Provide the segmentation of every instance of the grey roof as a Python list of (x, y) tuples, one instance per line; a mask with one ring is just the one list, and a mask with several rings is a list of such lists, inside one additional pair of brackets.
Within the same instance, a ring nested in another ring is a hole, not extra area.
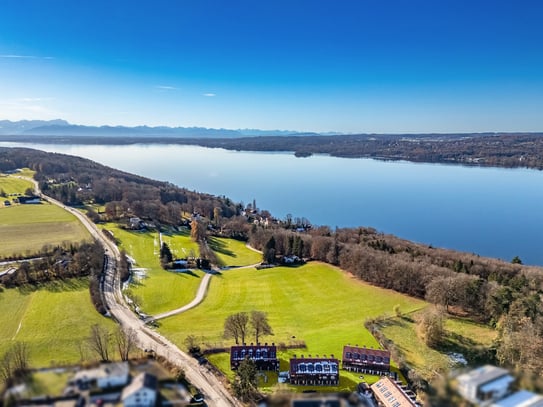
[(474, 369), (467, 373), (461, 375), (457, 378), (459, 382), (468, 382), (473, 385), (479, 386), (497, 379), (501, 377), (509, 374), (507, 370), (494, 366), (490, 365), (486, 365), (479, 368)]

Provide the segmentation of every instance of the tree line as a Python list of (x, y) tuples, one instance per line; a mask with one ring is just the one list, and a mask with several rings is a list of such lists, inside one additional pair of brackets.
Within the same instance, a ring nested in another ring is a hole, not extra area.
[[(104, 265), (104, 248), (97, 242), (79, 244), (69, 243), (65, 245), (51, 246), (44, 246), (41, 252), (37, 253), (35, 259), (18, 263), (16, 269), (13, 273), (0, 276), (0, 283), (7, 288), (30, 286), (37, 286), (59, 280), (67, 280), (72, 278), (89, 277), (89, 288), (91, 300), (98, 312), (105, 314), (106, 308), (100, 293), (100, 282)], [(125, 260), (124, 267), (121, 260), (121, 270), (126, 270), (127, 265)]]

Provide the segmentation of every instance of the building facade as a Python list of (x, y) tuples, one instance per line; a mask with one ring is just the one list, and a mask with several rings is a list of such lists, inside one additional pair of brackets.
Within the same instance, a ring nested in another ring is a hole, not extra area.
[(236, 370), (242, 361), (247, 358), (253, 360), (258, 370), (279, 371), (279, 361), (277, 358), (277, 350), (275, 344), (269, 345), (267, 343), (263, 345), (236, 345), (231, 347), (230, 354), (230, 365), (232, 370)]
[(375, 349), (355, 346), (345, 345), (343, 348), (342, 368), (349, 371), (361, 372), (375, 374), (381, 374), (390, 372), (390, 352), (386, 350)]
[(339, 382), (339, 361), (332, 356), (330, 357), (311, 357), (305, 358), (303, 357), (290, 359), (289, 380), (291, 384), (298, 385), (312, 385), (333, 386), (337, 386)]

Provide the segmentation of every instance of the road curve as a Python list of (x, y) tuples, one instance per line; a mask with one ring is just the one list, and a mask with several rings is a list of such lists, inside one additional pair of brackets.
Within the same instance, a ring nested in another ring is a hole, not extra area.
[(205, 296), (212, 274), (207, 272), (202, 279), (195, 297), (191, 302), (179, 308), (156, 315), (152, 317), (148, 318), (149, 321), (162, 319), (171, 316), (184, 312), (196, 306), (201, 303)]
[[(154, 321), (165, 318), (182, 313), (193, 308), (203, 301), (212, 276), (214, 272), (207, 272), (202, 279), (195, 297), (191, 302), (179, 308), (159, 314), (150, 317), (145, 320), (147, 322)], [(256, 267), (259, 263), (256, 264), (238, 267), (232, 267), (232, 269), (240, 269), (251, 268)]]
[[(196, 360), (181, 350), (173, 343), (158, 333), (152, 330), (132, 312), (124, 300), (121, 291), (121, 285), (116, 265), (120, 258), (120, 253), (118, 247), (106, 238), (94, 223), (89, 220), (86, 216), (77, 210), (41, 193), (37, 182), (31, 178), (26, 178), (34, 183), (36, 191), (43, 199), (66, 210), (78, 218), (93, 237), (101, 243), (106, 252), (105, 277), (101, 286), (106, 306), (111, 315), (125, 330), (132, 329), (136, 332), (138, 346), (142, 349), (151, 349), (156, 353), (184, 370), (187, 380), (200, 390), (206, 397), (206, 404), (211, 407), (240, 407), (243, 405), (229, 393), (218, 378), (205, 367), (198, 364)], [(204, 294), (207, 287), (207, 283), (204, 288)]]

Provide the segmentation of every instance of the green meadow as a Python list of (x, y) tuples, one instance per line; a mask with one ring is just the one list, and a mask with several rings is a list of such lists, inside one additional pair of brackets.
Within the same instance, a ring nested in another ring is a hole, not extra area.
[[(112, 231), (119, 243), (120, 248), (124, 249), (136, 262), (135, 268), (143, 269), (144, 277), (136, 278), (130, 288), (133, 294), (139, 298), (143, 312), (152, 315), (178, 308), (190, 302), (194, 297), (203, 275), (202, 271), (177, 272), (162, 270), (159, 259), (159, 237), (158, 232), (124, 230), (116, 225), (111, 223), (103, 226), (108, 230)], [(174, 235), (163, 235), (164, 240), (176, 255), (184, 247), (188, 251), (197, 249), (188, 235), (178, 234)]]
[[(40, 367), (55, 364), (78, 363), (82, 357), (78, 345), (84, 344), (89, 334), (90, 328), (93, 324), (100, 324), (112, 330), (115, 326), (114, 322), (98, 314), (91, 303), (87, 278), (48, 283), (37, 289), (24, 288), (18, 289), (3, 289), (0, 293), (0, 308), (4, 311), (0, 315), (0, 354), (3, 354), (10, 345), (17, 341), (28, 343), (30, 354), (30, 361), (32, 366)], [(86, 352), (84, 356), (94, 358), (93, 354)]]
[[(24, 194), (28, 188), (34, 188), (34, 184), (27, 180), (21, 179), (11, 175), (0, 174), (0, 191), (4, 191), (5, 194)], [(4, 200), (11, 200), (12, 197), (7, 196), (2, 198), (2, 206)]]
[(66, 241), (77, 242), (90, 239), (89, 233), (72, 214), (54, 205), (45, 203), (34, 205), (18, 205), (0, 208), (0, 236), (2, 236), (2, 244), (0, 248), (0, 257), (9, 256), (13, 254), (31, 255), (41, 250), (44, 245), (53, 245), (60, 244)]
[[(121, 248), (136, 261), (135, 267), (143, 269), (144, 277), (140, 279), (135, 279), (130, 288), (133, 294), (139, 298), (143, 312), (153, 315), (178, 308), (190, 302), (194, 298), (204, 272), (197, 270), (183, 272), (167, 271), (161, 268), (159, 257), (159, 233), (152, 231), (138, 231), (126, 230), (113, 223), (109, 223), (103, 226), (113, 232)], [(209, 245), (225, 265), (243, 266), (258, 263), (261, 259), (261, 254), (247, 248), (244, 243), (232, 239), (216, 238), (209, 239)], [(162, 234), (163, 242), (167, 243), (171, 250), (174, 257), (183, 258), (190, 256), (199, 256), (199, 247), (191, 238), (188, 230), (183, 229), (175, 232), (167, 232)]]
[(233, 239), (229, 239), (213, 237), (208, 239), (208, 245), (216, 254), (222, 266), (230, 267), (235, 266), (244, 266), (256, 264), (262, 262), (262, 254), (246, 247), (246, 243)]
[[(268, 313), (269, 321), (274, 331), (274, 336), (261, 338), (261, 342), (273, 342), (287, 346), (303, 341), (306, 349), (290, 349), (280, 353), (281, 369), (286, 371), (291, 355), (334, 355), (340, 359), (343, 345), (349, 343), (377, 347), (377, 342), (364, 326), (365, 318), (391, 313), (397, 303), (405, 313), (424, 308), (427, 303), (392, 291), (371, 286), (338, 269), (322, 263), (311, 263), (297, 268), (278, 267), (269, 269), (257, 270), (253, 268), (228, 270), (212, 279), (207, 297), (201, 305), (187, 312), (160, 321), (159, 331), (171, 339), (180, 347), (185, 347), (183, 340), (190, 334), (195, 335), (205, 347), (231, 346), (234, 341), (222, 339), (224, 321), (228, 315), (242, 311), (260, 310)], [(228, 363), (228, 354), (219, 354), (209, 357), (224, 373), (232, 377)], [(339, 388), (351, 387), (359, 381), (358, 375), (341, 371), (342, 381)], [(248, 337), (246, 342), (255, 341)], [(276, 383), (276, 379), (268, 383)]]

